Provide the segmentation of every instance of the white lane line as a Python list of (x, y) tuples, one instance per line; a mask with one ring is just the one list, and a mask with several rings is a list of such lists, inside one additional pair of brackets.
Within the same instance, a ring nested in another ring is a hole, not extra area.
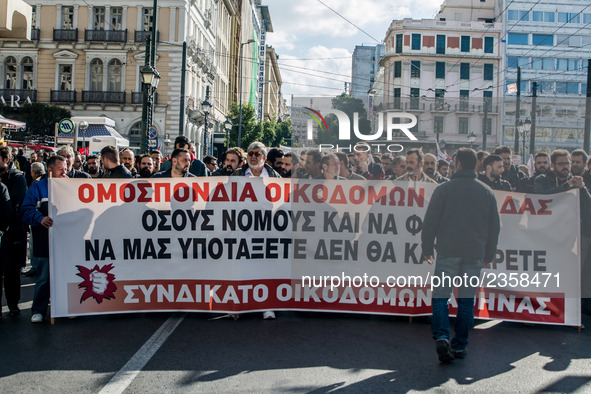
[(25, 287), (29, 287), (34, 286), (37, 284), (35, 283), (31, 283), (27, 284), (21, 284), (21, 288)]
[[(32, 301), (27, 301), (29, 302), (19, 303), (18, 305), (19, 309), (23, 310), (31, 308), (33, 303)], [(5, 313), (9, 311), (9, 310), (8, 306), (3, 306), (2, 309), (2, 313)]]
[(176, 314), (168, 318), (156, 332), (152, 336), (121, 369), (98, 394), (109, 394), (122, 393), (131, 383), (147, 363), (159, 349), (182, 321), (186, 317), (186, 313), (180, 315)]

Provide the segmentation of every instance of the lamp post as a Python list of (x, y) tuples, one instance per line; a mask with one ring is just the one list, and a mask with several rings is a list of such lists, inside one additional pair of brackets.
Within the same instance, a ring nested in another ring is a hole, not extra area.
[(85, 133), (89, 125), (88, 122), (84, 121), (81, 121), (78, 126), (81, 131), (82, 129), (83, 135), (83, 144), (84, 154), (86, 154), (86, 142)]
[(525, 143), (527, 134), (529, 133), (531, 128), (531, 124), (532, 124), (529, 118), (526, 118), (525, 122), (521, 121), (520, 120), (517, 128), (519, 133), (522, 137), (522, 164), (524, 164), (526, 159), (525, 152)]
[(233, 126), (232, 122), (228, 119), (226, 119), (225, 123), (224, 121), (224, 126), (226, 133), (225, 140), (226, 138), (226, 150), (229, 149), (229, 133)]
[(147, 152), (147, 147), (148, 131), (153, 122), (154, 94), (158, 86), (161, 77), (157, 70), (153, 66), (146, 64), (141, 70), (142, 81), (144, 87), (143, 96), (142, 120), (143, 126), (141, 144), (141, 149), (142, 153)]
[(239, 57), (238, 62), (239, 60), (239, 70), (238, 83), (239, 87), (238, 91), (239, 95), (239, 122), (238, 129), (239, 127), (238, 134), (238, 147), (241, 147), (242, 125), (242, 60), (243, 46), (252, 43), (256, 41), (254, 39), (250, 39), (244, 43), (240, 43)]
[(468, 141), (470, 145), (470, 148), (472, 148), (476, 139), (476, 136), (474, 132), (470, 131), (468, 135), (467, 136)]
[(201, 108), (204, 115), (204, 133), (206, 140), (206, 152), (209, 156), (213, 154), (213, 140), (208, 132), (208, 116), (210, 113), (212, 105), (208, 100), (208, 96), (206, 98), (201, 104)]

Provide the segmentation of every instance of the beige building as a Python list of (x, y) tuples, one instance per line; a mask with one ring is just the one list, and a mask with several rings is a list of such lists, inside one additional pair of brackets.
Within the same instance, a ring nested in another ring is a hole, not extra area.
[[(69, 107), (74, 116), (105, 116), (115, 120), (117, 131), (130, 140), (131, 146), (139, 146), (142, 102), (140, 69), (144, 66), (146, 36), (151, 34), (153, 13), (151, 0), (132, 0), (121, 5), (104, 0), (95, 0), (91, 3), (81, 0), (65, 0), (58, 3), (52, 0), (27, 0), (31, 6), (31, 41), (16, 37), (1, 41), (0, 58), (5, 77), (0, 83), (0, 96), (7, 104), (18, 105), (27, 102), (40, 102)], [(208, 89), (210, 93), (209, 101), (214, 105), (213, 114), (209, 119), (209, 132), (222, 127), (231, 101), (231, 74), (236, 35), (239, 2), (235, 0), (196, 0), (188, 2), (175, 0), (160, 0), (158, 4), (156, 68), (162, 78), (157, 90), (157, 100), (154, 112), (154, 124), (161, 142), (166, 137), (173, 141), (183, 127), (184, 134), (202, 146), (204, 142), (203, 123), (197, 115)], [(181, 118), (182, 42), (188, 42), (185, 85), (185, 115)]]
[(0, 2), (0, 40), (7, 39), (30, 39), (31, 27), (31, 6), (27, 4), (24, 0), (4, 0)]
[(281, 89), (282, 81), (278, 64), (278, 57), (273, 47), (271, 46), (266, 46), (265, 78), (266, 80), (263, 86), (263, 91), (259, 99), (261, 102), (263, 109), (263, 118), (270, 121), (273, 117), (277, 118), (282, 111), (280, 107), (282, 103)]

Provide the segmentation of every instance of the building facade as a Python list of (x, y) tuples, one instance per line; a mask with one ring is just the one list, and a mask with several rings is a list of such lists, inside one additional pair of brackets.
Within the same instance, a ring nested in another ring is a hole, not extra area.
[(352, 69), (351, 96), (363, 100), (366, 105), (368, 104), (368, 93), (375, 81), (377, 75), (380, 69), (379, 61), (384, 55), (385, 51), (385, 47), (382, 43), (375, 46), (356, 46), (353, 52), (352, 59)]

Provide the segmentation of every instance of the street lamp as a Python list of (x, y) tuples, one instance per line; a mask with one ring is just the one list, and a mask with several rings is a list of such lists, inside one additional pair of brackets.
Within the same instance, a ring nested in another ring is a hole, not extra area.
[(525, 122), (521, 121), (519, 123), (517, 128), (519, 133), (522, 137), (522, 164), (525, 163), (525, 143), (527, 134), (530, 132), (532, 123), (529, 118), (526, 118)]
[(88, 122), (84, 121), (81, 121), (78, 126), (81, 131), (82, 129), (83, 135), (83, 144), (84, 154), (86, 154), (86, 142), (85, 133), (89, 125)]
[(159, 83), (161, 77), (160, 75), (153, 65), (148, 64), (150, 55), (146, 54), (146, 63), (140, 71), (143, 84), (143, 95), (142, 118), (143, 126), (141, 144), (140, 144), (142, 153), (147, 152), (148, 131), (153, 122), (154, 99), (154, 95)]
[(254, 39), (250, 39), (244, 43), (240, 43), (239, 58), (239, 74), (238, 78), (239, 90), (239, 120), (238, 141), (238, 147), (242, 146), (241, 145), (242, 127), (242, 60), (243, 46), (252, 43), (256, 41)]
[(476, 139), (476, 136), (474, 132), (470, 131), (468, 135), (467, 136), (468, 141), (470, 145), (470, 148), (472, 148), (474, 143)]
[(226, 131), (226, 151), (229, 147), (229, 133), (233, 126), (232, 122), (228, 119), (226, 119), (226, 121), (224, 123), (224, 127)]
[(209, 134), (208, 131), (208, 116), (210, 113), (212, 106), (211, 102), (210, 104), (207, 98), (201, 103), (201, 108), (204, 115), (204, 134), (206, 139), (206, 150), (208, 155), (212, 155), (213, 153), (213, 140)]

